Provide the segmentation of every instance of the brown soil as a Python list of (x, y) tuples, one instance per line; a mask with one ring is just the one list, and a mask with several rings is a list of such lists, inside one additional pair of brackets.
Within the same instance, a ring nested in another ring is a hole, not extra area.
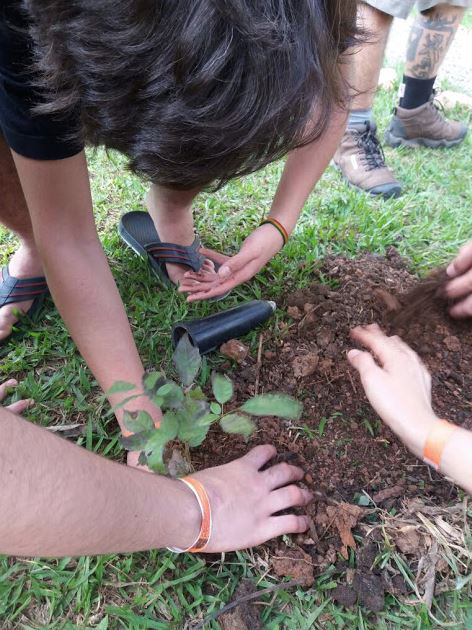
[[(378, 322), (390, 333), (398, 334), (418, 352), (433, 375), (433, 402), (436, 414), (472, 429), (472, 327), (470, 323), (454, 321), (447, 314), (446, 305), (437, 290), (443, 279), (442, 271), (420, 286), (396, 251), (392, 248), (385, 257), (366, 255), (359, 259), (329, 258), (319, 273), (325, 283), (316, 282), (307, 289), (289, 295), (284, 306), (290, 317), (272, 335), (266, 330), (260, 364), (251, 356), (233, 373), (237, 400), (241, 402), (254, 395), (255, 383), (259, 383), (259, 392), (285, 391), (304, 401), (304, 414), (297, 427), (272, 418), (259, 420), (257, 431), (248, 444), (242, 439), (213, 429), (204, 445), (193, 454), (194, 463), (198, 468), (225, 462), (246, 452), (248, 447), (263, 443), (274, 443), (283, 459), (299, 464), (306, 470), (305, 484), (315, 491), (317, 499), (311, 509), (313, 524), (310, 534), (297, 542), (312, 556), (314, 566), (321, 570), (352, 545), (342, 537), (342, 527), (329, 510), (343, 505), (356, 503), (362, 492), (366, 492), (385, 508), (391, 508), (403, 498), (421, 495), (445, 503), (455, 498), (456, 488), (413, 457), (379, 419), (368, 404), (357, 375), (347, 362), (346, 351), (354, 346), (348, 332), (356, 325)], [(371, 588), (370, 578), (361, 575), (353, 586), (359, 594)], [(377, 592), (375, 608), (379, 608), (382, 597)]]

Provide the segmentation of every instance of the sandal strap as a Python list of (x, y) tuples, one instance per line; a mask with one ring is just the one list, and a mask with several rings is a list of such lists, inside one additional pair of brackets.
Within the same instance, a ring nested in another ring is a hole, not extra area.
[(201, 244), (200, 240), (197, 236), (191, 246), (186, 246), (163, 242), (154, 242), (146, 245), (145, 249), (150, 256), (160, 264), (171, 263), (179, 264), (187, 266), (197, 273), (201, 268), (206, 258), (200, 252)]
[(0, 307), (13, 303), (18, 303), (26, 301), (33, 300), (43, 294), (48, 292), (47, 282), (45, 277), (35, 277), (23, 279), (17, 278), (10, 275), (8, 267), (3, 267), (1, 272), (2, 278), (0, 284)]

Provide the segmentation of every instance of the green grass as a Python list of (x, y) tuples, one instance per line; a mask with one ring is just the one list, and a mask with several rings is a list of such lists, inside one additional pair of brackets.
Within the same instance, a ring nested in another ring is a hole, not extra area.
[(462, 27), (463, 25), (466, 29), (471, 30), (472, 28), (472, 11), (467, 10), (461, 23)]
[[(297, 229), (284, 251), (251, 283), (234, 291), (223, 303), (188, 306), (178, 294), (158, 290), (144, 263), (121, 243), (116, 233), (117, 219), (122, 212), (141, 208), (145, 185), (125, 170), (124, 159), (99, 151), (89, 154), (97, 225), (130, 318), (138, 347), (147, 367), (168, 367), (171, 349), (169, 333), (172, 323), (182, 318), (199, 316), (253, 297), (275, 298), (310, 282), (312, 271), (320, 258), (331, 252), (353, 256), (367, 250), (381, 254), (392, 244), (412, 260), (412, 267), (420, 274), (448, 260), (472, 234), (471, 187), (467, 184), (472, 168), (470, 135), (461, 147), (447, 151), (386, 149), (387, 160), (404, 186), (405, 194), (397, 200), (383, 201), (352, 191), (330, 167), (305, 207)], [(249, 577), (261, 588), (277, 582), (266, 570), (265, 559), (252, 553), (230, 554), (220, 561), (153, 551), (148, 553), (50, 561), (0, 558), (0, 628), (42, 629), (105, 628), (146, 629), (183, 628), (186, 622), (202, 618), (228, 601), (242, 577)], [(0, 376), (21, 376), (19, 395), (36, 398), (37, 403), (28, 416), (39, 425), (83, 422), (88, 427), (77, 443), (111, 458), (122, 458), (115, 424), (90, 373), (77, 352), (56, 312), (50, 307), (44, 320), (21, 343), (10, 343), (0, 365)], [(437, 627), (421, 608), (403, 604), (389, 595), (387, 610), (376, 616), (360, 608), (346, 611), (331, 603), (328, 594), (335, 584), (331, 569), (326, 571), (309, 591), (296, 589), (261, 598), (264, 626), (270, 629), (371, 629), (396, 628), (420, 630)], [(237, 252), (240, 243), (268, 210), (283, 166), (280, 162), (253, 176), (234, 182), (215, 194), (201, 195), (196, 205), (196, 223), (205, 243), (226, 252)], [(472, 627), (472, 606), (465, 587), (436, 598), (434, 616), (454, 628)], [(394, 92), (380, 93), (375, 103), (380, 131), (385, 128), (395, 99)], [(5, 263), (16, 245), (15, 238), (0, 228), (1, 261)], [(256, 352), (256, 333), (246, 338)], [(466, 120), (466, 111), (451, 113)]]

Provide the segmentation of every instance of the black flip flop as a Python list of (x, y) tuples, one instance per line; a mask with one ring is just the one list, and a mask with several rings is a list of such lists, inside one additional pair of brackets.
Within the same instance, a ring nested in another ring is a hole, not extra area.
[[(201, 243), (198, 235), (190, 247), (166, 242), (162, 242), (155, 228), (153, 220), (147, 212), (141, 211), (133, 211), (123, 215), (119, 224), (118, 230), (123, 241), (141, 257), (147, 259), (152, 271), (165, 288), (175, 288), (175, 284), (170, 280), (166, 268), (166, 263), (174, 263), (183, 265), (196, 272), (200, 270), (206, 258), (200, 253)], [(211, 261), (215, 264), (215, 270), (218, 270), (221, 265), (215, 261)], [(227, 293), (214, 299), (219, 300), (227, 296)]]
[[(49, 293), (47, 282), (45, 277), (35, 277), (22, 279), (11, 276), (7, 265), (1, 269), (0, 290), (0, 307), (14, 303), (19, 303), (32, 300), (32, 306), (24, 313), (22, 317), (34, 322), (43, 304), (45, 298)], [(21, 325), (15, 325), (13, 334), (1, 341), (0, 345), (7, 342), (14, 334), (23, 332)]]

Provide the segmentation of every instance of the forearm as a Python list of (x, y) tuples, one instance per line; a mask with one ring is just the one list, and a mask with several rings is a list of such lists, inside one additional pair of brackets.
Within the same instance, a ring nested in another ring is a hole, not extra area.
[(0, 513), (9, 517), (0, 519), (0, 553), (27, 556), (62, 556), (130, 552), (166, 546), (185, 547), (192, 543), (198, 533), (200, 514), (196, 501), (184, 485), (176, 481), (132, 469), (104, 459), (51, 434), (0, 407), (0, 420), (2, 435), (0, 446), (0, 470), (2, 489), (0, 496)]
[(332, 117), (327, 129), (322, 137), (306, 146), (290, 153), (288, 158), (269, 214), (280, 221), (290, 233), (294, 229), (302, 209), (309, 195), (329, 164), (341, 139), (346, 123), (347, 111), (338, 109)]
[(447, 477), (451, 479), (459, 485), (467, 492), (472, 495), (472, 432), (462, 428), (458, 427), (450, 437), (444, 449), (441, 462), (441, 470)]
[(96, 238), (86, 243), (82, 241), (79, 248), (72, 241), (55, 243), (49, 236), (46, 243), (40, 238), (38, 247), (41, 254), (50, 289), (55, 303), (82, 355), (104, 391), (110, 388), (113, 383), (120, 379), (140, 386), (142, 374), (144, 370), (136, 348), (124, 307), (101, 246)]
[[(81, 353), (104, 391), (110, 388), (116, 380), (125, 380), (139, 386), (143, 372), (143, 367), (134, 342), (124, 308), (95, 229), (85, 156), (81, 154), (67, 159), (54, 162), (38, 162), (13, 154), (31, 215), (36, 245), (41, 256), (49, 286), (56, 305)], [(124, 395), (116, 395), (109, 400), (115, 405)], [(154, 415), (159, 414), (153, 409)]]

